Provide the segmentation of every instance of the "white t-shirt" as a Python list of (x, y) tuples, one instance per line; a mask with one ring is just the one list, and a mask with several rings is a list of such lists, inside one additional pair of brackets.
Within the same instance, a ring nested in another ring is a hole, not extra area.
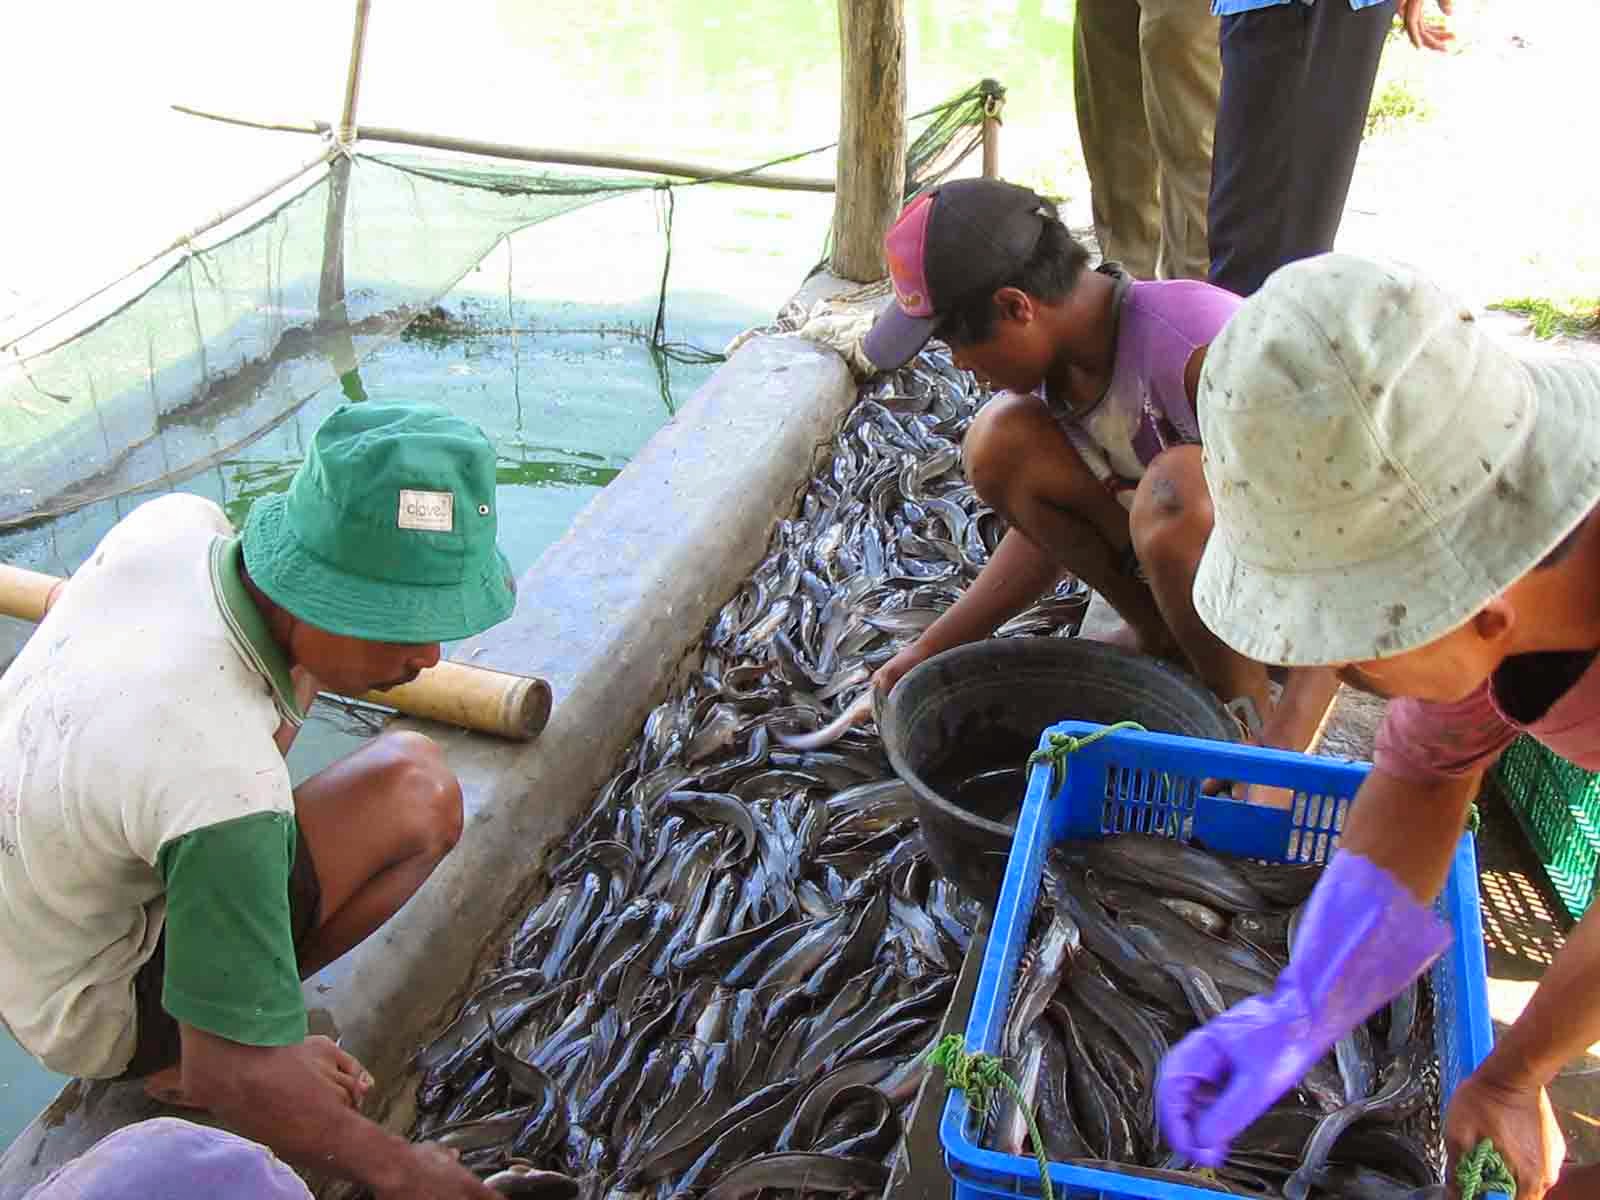
[(289, 772), (273, 738), (282, 718), (299, 718), (219, 595), (214, 563), (232, 531), (221, 509), (206, 499), (177, 493), (144, 504), (109, 531), (0, 680), (0, 1016), (19, 1042), (53, 1071), (91, 1077), (119, 1074), (136, 1046), (133, 978), (156, 947), (165, 916), (164, 884), (155, 863), (163, 845), (199, 828), (259, 813), (294, 812)]

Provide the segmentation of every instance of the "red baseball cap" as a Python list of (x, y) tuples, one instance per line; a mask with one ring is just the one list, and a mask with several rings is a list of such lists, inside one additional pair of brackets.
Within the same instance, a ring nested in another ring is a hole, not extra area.
[(972, 293), (995, 287), (1018, 271), (1035, 251), (1048, 217), (1043, 199), (1027, 188), (992, 179), (966, 179), (946, 183), (917, 197), (905, 208), (885, 236), (884, 247), (896, 302), (879, 315), (863, 344), (865, 355), (880, 370), (894, 370), (906, 364), (922, 349), (952, 306)]

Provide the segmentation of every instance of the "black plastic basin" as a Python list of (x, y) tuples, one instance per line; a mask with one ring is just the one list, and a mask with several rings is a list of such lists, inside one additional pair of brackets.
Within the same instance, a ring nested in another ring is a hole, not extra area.
[(890, 764), (915, 793), (922, 832), (935, 867), (968, 894), (992, 908), (1003, 879), (1015, 816), (1023, 797), (1022, 767), (1046, 727), (1066, 719), (1106, 724), (1132, 719), (1149, 730), (1236, 742), (1238, 726), (1210, 691), (1188, 674), (1156, 660), (1099, 642), (1057, 638), (1007, 638), (971, 643), (934, 656), (907, 673), (883, 702), (879, 723)]

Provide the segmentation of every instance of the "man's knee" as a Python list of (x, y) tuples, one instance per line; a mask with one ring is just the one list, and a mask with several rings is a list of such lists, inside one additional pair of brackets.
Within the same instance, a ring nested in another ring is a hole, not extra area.
[(1130, 517), (1130, 532), (1136, 552), (1142, 561), (1195, 554), (1209, 536), (1213, 519), (1211, 503), (1199, 465), (1197, 448), (1170, 451), (1152, 463), (1136, 493)]
[(383, 780), (397, 830), (406, 838), (413, 853), (442, 858), (459, 840), (463, 822), (462, 792), (458, 778), (448, 766), (442, 751), (429, 737), (410, 731), (400, 731), (383, 735)]
[[(962, 443), (963, 467), (968, 480), (985, 504), (1003, 513), (1014, 513), (1026, 506), (1024, 493), (1036, 490), (1051, 492), (1047, 499), (1058, 506), (1068, 501), (1076, 489), (1098, 489), (1099, 484), (1042, 404), (1033, 396), (1009, 396), (992, 400), (979, 411)], [(1050, 480), (1048, 489), (1037, 481)]]
[(963, 468), (969, 481), (982, 499), (992, 507), (1003, 507), (1008, 482), (1014, 477), (1018, 461), (1024, 453), (1035, 418), (1028, 410), (1039, 406), (1031, 397), (1004, 397), (993, 398), (977, 413), (962, 442)]

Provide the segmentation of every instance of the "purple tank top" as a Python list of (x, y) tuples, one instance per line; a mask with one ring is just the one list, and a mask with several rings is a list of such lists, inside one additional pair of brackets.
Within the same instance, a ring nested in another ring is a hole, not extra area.
[(1046, 405), (1093, 473), (1125, 504), (1131, 504), (1133, 492), (1149, 463), (1170, 446), (1200, 442), (1198, 421), (1184, 384), (1185, 368), (1194, 349), (1211, 341), (1242, 301), (1224, 289), (1193, 280), (1133, 281), (1120, 275), (1115, 357), (1111, 381), (1102, 396), (1089, 408), (1071, 413), (1065, 404), (1045, 398)]

